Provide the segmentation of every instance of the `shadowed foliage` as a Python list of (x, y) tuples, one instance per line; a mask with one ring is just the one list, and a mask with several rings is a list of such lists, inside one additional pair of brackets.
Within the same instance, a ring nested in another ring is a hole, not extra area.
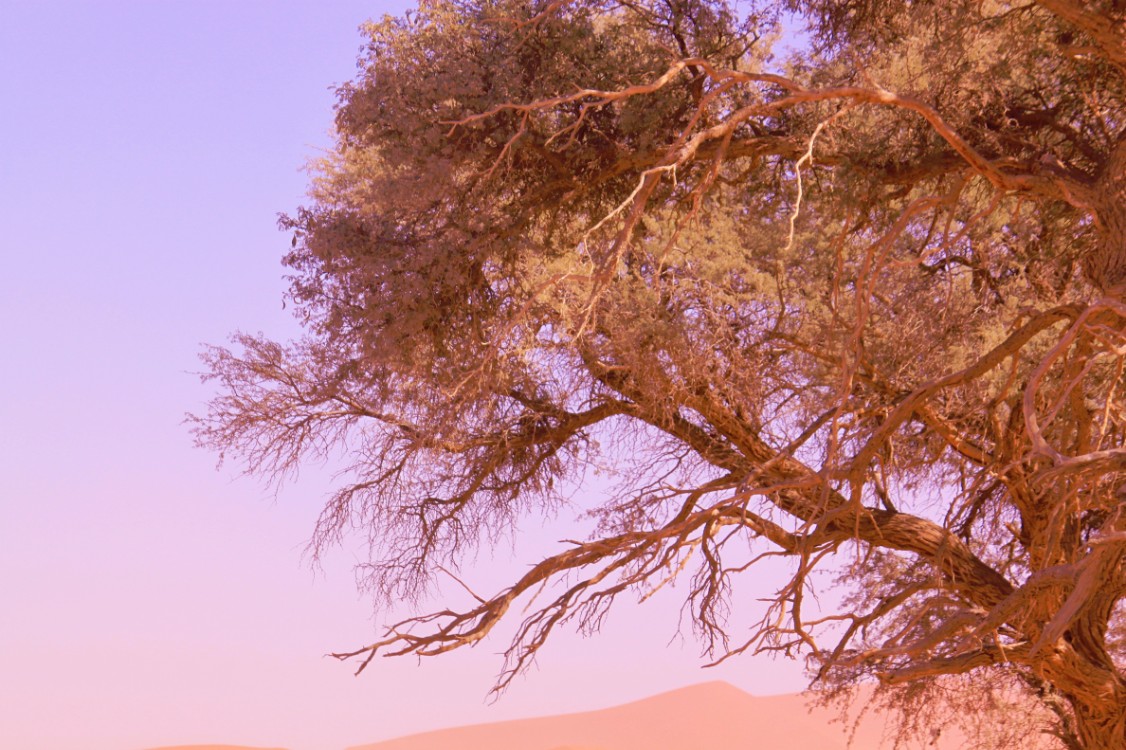
[[(475, 643), (544, 589), (519, 622), (497, 688), (506, 686), (559, 624), (595, 629), (613, 600), (679, 576), (688, 582), (686, 610), (716, 659), (752, 650), (802, 655), (828, 693), (878, 678), (877, 700), (903, 708), (903, 736), (927, 729), (938, 697), (994, 695), (993, 706), (1031, 705), (1028, 723), (1071, 749), (1126, 748), (1126, 656), (1123, 638), (1126, 538), (1126, 378), (1126, 18), (1120, 3), (852, 0), (727, 5), (711, 0), (430, 0), (405, 17), (369, 24), (358, 78), (339, 89), (336, 148), (317, 164), (308, 205), (282, 222), (293, 235), (291, 294), (308, 336), (288, 346), (249, 334), (203, 355), (218, 393), (194, 425), (199, 443), (243, 460), (249, 472), (278, 480), (310, 458), (346, 455), (349, 464), (314, 533), (316, 551), (356, 529), (371, 542), (362, 580), (380, 602), (420, 602), (435, 582), (524, 520), (569, 507), (564, 492), (591, 466), (609, 466), (619, 479), (605, 497), (578, 494), (593, 523), (590, 538), (560, 547), (496, 593), (393, 625), (379, 641), (341, 655), (367, 665), (376, 654), (433, 655)], [(760, 623), (728, 622), (727, 603), (735, 585), (774, 601)], [(836, 573), (840, 610), (807, 605), (819, 569)], [(776, 555), (792, 561), (790, 580), (753, 581), (758, 562)], [(1013, 746), (983, 729), (981, 743)], [(805, 35), (780, 37), (782, 22)]]

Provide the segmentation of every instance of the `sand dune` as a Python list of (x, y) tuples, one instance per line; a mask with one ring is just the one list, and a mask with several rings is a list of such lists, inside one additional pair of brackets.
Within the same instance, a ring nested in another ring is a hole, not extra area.
[[(597, 711), (445, 729), (352, 748), (348, 750), (705, 750), (777, 750), (846, 750), (848, 743), (846, 727), (832, 721), (837, 714), (822, 709), (809, 712), (806, 700), (798, 695), (755, 697), (724, 682), (711, 682), (676, 690), (632, 703)], [(879, 746), (884, 727), (881, 717), (872, 717), (860, 725), (852, 747), (856, 750), (871, 750)], [(939, 750), (954, 750), (961, 746), (961, 738), (944, 737), (930, 747)]]
[[(808, 699), (799, 695), (755, 697), (725, 682), (709, 682), (675, 690), (631, 703), (595, 711), (450, 728), (352, 747), (348, 750), (849, 750), (849, 728), (836, 721), (836, 711), (808, 707)], [(886, 718), (872, 711), (858, 727), (850, 750), (876, 750), (882, 746)], [(965, 737), (949, 729), (936, 739), (917, 739), (912, 747), (934, 750), (961, 750)], [(230, 745), (178, 745), (149, 750), (284, 750)], [(436, 720), (440, 720), (441, 706), (435, 706)]]
[(288, 750), (284, 748), (234, 745), (178, 745), (174, 746), (164, 746), (153, 748), (147, 750)]

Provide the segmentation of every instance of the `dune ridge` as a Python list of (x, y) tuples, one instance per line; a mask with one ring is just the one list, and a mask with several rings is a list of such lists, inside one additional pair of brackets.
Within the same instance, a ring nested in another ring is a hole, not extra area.
[(149, 748), (145, 750), (288, 750), (287, 748), (275, 747), (254, 746), (219, 744), (206, 744), (202, 745), (184, 745), (164, 746)]
[[(833, 721), (838, 715), (832, 710), (807, 708), (807, 700), (799, 695), (755, 697), (725, 682), (706, 682), (609, 708), (577, 713), (442, 729), (354, 747), (347, 750), (701, 750), (747, 750), (785, 748), (789, 750), (847, 750), (849, 728)], [(865, 750), (878, 747), (885, 731), (882, 716), (868, 716), (858, 727), (852, 747)], [(941, 737), (930, 747), (936, 750), (955, 750), (961, 746), (961, 737)]]
[[(853, 735), (851, 726), (840, 722), (838, 711), (814, 706), (804, 695), (754, 696), (725, 682), (715, 681), (689, 686), (608, 708), (582, 712), (446, 728), (351, 747), (346, 750), (876, 750), (884, 744), (887, 716), (875, 711), (865, 712)], [(967, 738), (950, 728), (937, 737), (917, 738), (911, 746), (931, 750), (961, 750)], [(147, 750), (282, 750), (286, 748), (233, 745), (202, 744), (165, 746)], [(440, 720), (442, 706), (434, 706), (435, 720)]]

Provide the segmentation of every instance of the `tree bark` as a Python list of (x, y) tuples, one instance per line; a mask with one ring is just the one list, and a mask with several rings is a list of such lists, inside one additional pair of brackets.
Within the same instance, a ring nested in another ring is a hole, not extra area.
[(1092, 205), (1098, 242), (1096, 250), (1084, 259), (1083, 266), (1088, 279), (1105, 292), (1114, 296), (1122, 297), (1126, 291), (1126, 134), (1124, 134), (1112, 152), (1103, 172), (1095, 184), (1092, 197)]
[(1088, 702), (1071, 701), (1075, 711), (1077, 727), (1082, 747), (1086, 750), (1123, 750), (1126, 746), (1126, 688), (1120, 684), (1112, 700), (1105, 701), (1105, 705), (1093, 706)]

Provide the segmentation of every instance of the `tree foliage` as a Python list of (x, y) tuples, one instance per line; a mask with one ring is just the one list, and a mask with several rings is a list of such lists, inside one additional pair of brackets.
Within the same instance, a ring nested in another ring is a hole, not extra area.
[[(593, 628), (617, 596), (682, 576), (694, 625), (718, 658), (753, 650), (805, 655), (820, 684), (845, 688), (875, 676), (913, 729), (930, 694), (960, 685), (1024, 695), (1043, 708), (1043, 728), (1069, 748), (1126, 748), (1126, 511), (1126, 378), (1126, 17), (1119, 2), (960, 0), (793, 0), (732, 6), (713, 0), (425, 0), (415, 12), (369, 24), (358, 77), (339, 89), (336, 148), (317, 164), (308, 205), (282, 222), (293, 235), (291, 293), (308, 336), (288, 346), (248, 334), (204, 354), (219, 393), (195, 423), (198, 442), (244, 459), (249, 472), (279, 478), (312, 456), (348, 455), (351, 469), (324, 509), (312, 544), (320, 550), (356, 528), (371, 541), (365, 581), (380, 602), (419, 601), (440, 576), (525, 519), (568, 507), (562, 491), (592, 465), (612, 465), (622, 479), (607, 497), (578, 496), (595, 523), (589, 540), (568, 543), (493, 595), (391, 626), (381, 640), (343, 655), (366, 665), (377, 654), (437, 654), (477, 642), (541, 587), (551, 592), (521, 618), (498, 686), (503, 688), (561, 623)], [(774, 598), (761, 623), (727, 622), (725, 606), (734, 585)], [(843, 606), (828, 612), (807, 605), (814, 570), (836, 571)], [(747, 575), (767, 555), (792, 559), (793, 578), (765, 589)], [(783, 22), (805, 36), (780, 37)]]

